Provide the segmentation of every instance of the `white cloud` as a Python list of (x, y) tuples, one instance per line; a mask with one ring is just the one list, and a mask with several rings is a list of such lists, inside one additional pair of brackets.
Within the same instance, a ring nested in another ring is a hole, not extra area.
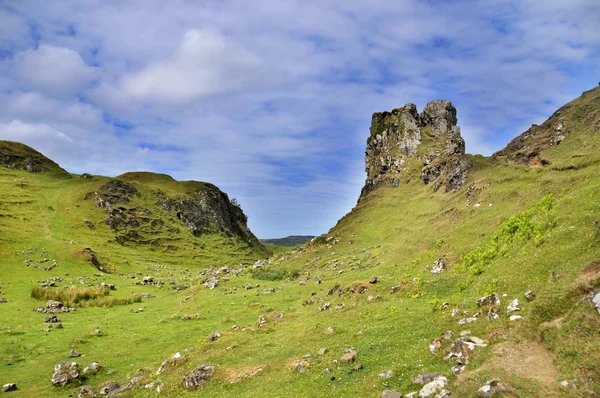
[(40, 45), (37, 49), (24, 51), (16, 54), (11, 66), (25, 86), (50, 95), (61, 97), (72, 96), (85, 87), (87, 83), (99, 76), (98, 68), (88, 66), (78, 53), (68, 48), (64, 48), (47, 45)]
[(9, 123), (0, 124), (0, 138), (4, 140), (19, 141), (34, 146), (39, 146), (41, 142), (46, 141), (58, 142), (60, 144), (72, 144), (73, 140), (68, 136), (62, 132), (46, 124), (33, 124), (25, 123), (19, 120), (14, 120)]
[(223, 35), (213, 31), (193, 29), (187, 32), (178, 48), (169, 59), (153, 63), (139, 72), (126, 76), (122, 82), (122, 87), (125, 93), (138, 99), (162, 102), (185, 102), (216, 94), (229, 93), (261, 85), (261, 80), (266, 79), (267, 75), (263, 73), (265, 68), (258, 57), (241, 46), (229, 42)]

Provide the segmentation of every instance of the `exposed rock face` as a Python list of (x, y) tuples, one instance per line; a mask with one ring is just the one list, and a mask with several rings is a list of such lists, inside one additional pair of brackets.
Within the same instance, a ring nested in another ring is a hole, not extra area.
[(227, 195), (212, 185), (209, 189), (201, 190), (196, 191), (192, 197), (188, 196), (181, 196), (175, 199), (166, 197), (160, 194), (158, 196), (158, 203), (166, 210), (176, 214), (179, 219), (186, 225), (195, 236), (199, 236), (210, 231), (214, 227), (224, 232), (228, 235), (232, 233), (241, 237), (246, 240), (257, 240), (247, 226), (247, 217), (243, 212), (239, 206), (231, 203)]
[(419, 115), (415, 104), (409, 104), (391, 111), (374, 113), (366, 150), (366, 165), (367, 179), (360, 196), (363, 197), (380, 186), (386, 184), (397, 186), (403, 181), (409, 181), (416, 170), (420, 170), (420, 177), (423, 183), (432, 184), (434, 191), (445, 185), (445, 192), (457, 190), (465, 184), (471, 166), (465, 155), (465, 143), (460, 134), (460, 129), (457, 125), (456, 108), (447, 100), (431, 101)]
[(59, 172), (63, 177), (70, 178), (70, 176), (66, 171), (62, 169), (54, 162), (47, 158), (39, 152), (28, 146), (17, 142), (5, 141), (0, 141), (0, 166), (18, 170), (22, 170), (35, 173), (43, 173), (51, 171)]

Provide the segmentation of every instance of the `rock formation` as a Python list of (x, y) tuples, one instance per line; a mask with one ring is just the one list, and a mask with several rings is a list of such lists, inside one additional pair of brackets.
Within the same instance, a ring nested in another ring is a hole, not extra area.
[(460, 134), (460, 129), (457, 125), (456, 108), (448, 100), (438, 100), (428, 103), (422, 113), (418, 113), (416, 105), (410, 104), (395, 109), (390, 112), (378, 112), (373, 114), (366, 152), (366, 166), (367, 178), (361, 194), (362, 198), (377, 188), (385, 184), (397, 186), (403, 181), (410, 182), (413, 175), (418, 174), (423, 183), (432, 184), (434, 192), (444, 185), (446, 192), (457, 190), (465, 184), (470, 165), (465, 155), (465, 144)]

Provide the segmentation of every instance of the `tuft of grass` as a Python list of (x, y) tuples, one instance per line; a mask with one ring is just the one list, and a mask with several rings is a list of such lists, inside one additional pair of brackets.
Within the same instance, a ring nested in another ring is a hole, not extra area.
[(62, 302), (66, 307), (112, 307), (118, 305), (124, 305), (142, 301), (141, 297), (137, 296), (130, 298), (122, 298), (108, 297), (109, 293), (109, 289), (100, 287), (89, 287), (83, 288), (75, 287), (71, 287), (64, 289), (51, 289), (36, 287), (31, 291), (31, 297), (40, 300), (53, 300)]

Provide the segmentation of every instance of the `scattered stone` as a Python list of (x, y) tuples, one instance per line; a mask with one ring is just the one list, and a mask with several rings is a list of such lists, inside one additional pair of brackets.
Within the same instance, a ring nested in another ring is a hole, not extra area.
[(308, 368), (308, 363), (305, 361), (300, 361), (295, 361), (292, 365), (292, 371), (298, 372), (301, 373), (305, 373), (307, 368)]
[(338, 303), (340, 304), (336, 304), (334, 308), (336, 310), (343, 309), (345, 305), (342, 303)]
[(90, 365), (86, 366), (83, 370), (83, 374), (86, 375), (94, 375), (101, 369), (101, 365), (100, 364), (96, 362), (92, 362)]
[(412, 393), (408, 393), (404, 398), (414, 398), (418, 396), (418, 392), (410, 392)]
[(204, 286), (210, 289), (213, 289), (217, 287), (219, 283), (219, 279), (215, 277), (209, 277), (203, 284)]
[(572, 380), (565, 380), (560, 382), (560, 387), (566, 390), (572, 391), (576, 390), (576, 385), (574, 381)]
[(380, 398), (401, 398), (403, 397), (402, 394), (394, 390), (385, 390), (380, 394)]
[(469, 337), (460, 337), (455, 340), (452, 344), (450, 348), (450, 353), (443, 359), (448, 359), (453, 358), (460, 364), (468, 365), (468, 358), (471, 352), (478, 346), (483, 347), (488, 346), (483, 340), (473, 336)]
[(62, 362), (54, 366), (54, 373), (51, 379), (52, 384), (56, 386), (64, 386), (70, 383), (71, 381), (80, 379), (80, 375), (77, 363), (73, 362)]
[(381, 299), (382, 298), (378, 295), (374, 296), (368, 296), (367, 301), (376, 301)]
[(402, 285), (401, 283), (397, 285), (392, 287), (390, 290), (390, 294), (394, 294), (400, 291), (402, 287)]
[(87, 220), (84, 222), (86, 226), (90, 229), (95, 229), (95, 227), (93, 223), (91, 221)]
[(474, 322), (478, 320), (478, 318), (474, 317), (467, 317), (458, 321), (458, 324), (461, 325), (462, 325)]
[(450, 304), (448, 302), (444, 302), (440, 307), (440, 310), (444, 310), (450, 307), (449, 306)]
[(8, 302), (6, 298), (0, 298), (0, 303), (7, 303)]
[(327, 302), (318, 307), (318, 311), (321, 312), (329, 309), (331, 305), (331, 303)]
[(106, 381), (102, 386), (100, 390), (100, 394), (103, 395), (107, 395), (111, 392), (116, 390), (120, 388), (119, 384), (113, 381)]
[(4, 385), (3, 384), (2, 391), (4, 392), (8, 392), (15, 391), (18, 389), (16, 384), (14, 383), (9, 383)]
[(522, 318), (522, 316), (518, 315), (514, 315), (510, 316), (509, 320), (512, 321), (516, 321)]
[(101, 329), (97, 328), (95, 329), (91, 332), (90, 331), (90, 335), (94, 336), (98, 336), (102, 335)]
[(454, 365), (451, 369), (452, 373), (456, 375), (458, 375), (462, 373), (465, 370), (466, 366), (465, 364), (459, 364), (461, 363)]
[(434, 355), (441, 346), (442, 346), (443, 342), (448, 341), (451, 339), (453, 334), (452, 331), (445, 331), (440, 337), (432, 339), (429, 345), (430, 352)]
[(331, 327), (328, 327), (325, 332), (327, 334), (332, 334), (334, 331), (335, 330)]
[(529, 290), (524, 295), (526, 299), (530, 301), (534, 299), (536, 295), (535, 294), (533, 291)]
[(330, 351), (326, 348), (322, 348), (318, 351), (318, 355), (322, 356), (328, 353)]
[(92, 387), (88, 385), (84, 385), (79, 388), (77, 392), (77, 398), (93, 397), (97, 397), (97, 393), (94, 391)]
[(263, 315), (259, 316), (258, 321), (258, 325), (259, 327), (267, 322), (267, 320)]
[(387, 379), (391, 378), (393, 374), (392, 370), (388, 370), (384, 372), (379, 374), (378, 376), (383, 379)]
[(64, 327), (62, 323), (58, 323), (56, 326), (56, 329), (63, 329)]
[(359, 354), (357, 350), (352, 347), (349, 347), (344, 350), (344, 353), (340, 360), (341, 363), (346, 364), (350, 364), (354, 362), (356, 358), (358, 358)]
[(370, 284), (376, 284), (378, 280), (377, 276), (372, 276), (369, 281)]
[(167, 369), (175, 367), (178, 364), (186, 361), (186, 357), (181, 355), (178, 351), (173, 357), (169, 358), (168, 358), (162, 362), (156, 374), (159, 375), (167, 370)]
[(283, 313), (279, 312), (275, 312), (270, 315), (272, 316), (270, 316), (273, 321), (281, 321), (283, 319), (284, 315)]
[(478, 390), (477, 395), (481, 397), (491, 397), (498, 393), (499, 394), (510, 391), (510, 388), (498, 379), (492, 379), (483, 386)]
[(514, 299), (507, 307), (507, 311), (510, 312), (521, 311), (520, 305), (520, 301), (518, 299)]
[(439, 274), (444, 270), (447, 268), (447, 263), (446, 259), (443, 257), (434, 262), (431, 268), (431, 273), (434, 274)]
[(208, 342), (211, 343), (215, 341), (219, 338), (221, 337), (221, 336), (220, 332), (216, 331), (213, 331), (210, 335), (208, 339)]
[(69, 353), (69, 357), (73, 358), (78, 357), (82, 356), (81, 355), (81, 353), (80, 353), (75, 350), (71, 350)]
[(440, 377), (444, 377), (444, 375), (440, 373), (427, 373), (423, 374), (419, 374), (413, 379), (413, 383), (417, 384), (424, 385), (433, 381)]
[(55, 315), (51, 315), (53, 316), (45, 317), (44, 319), (44, 323), (59, 323), (62, 321)]
[(491, 294), (483, 297), (477, 300), (476, 303), (479, 307), (486, 305), (500, 305), (500, 298), (498, 294), (499, 293), (493, 293)]
[(448, 381), (447, 377), (442, 376), (438, 376), (438, 377), (424, 385), (422, 389), (419, 391), (418, 396), (421, 398), (425, 398), (434, 397), (444, 389)]
[(593, 303), (595, 307), (598, 311), (600, 314), (600, 293), (599, 291), (592, 299), (592, 303)]
[(351, 373), (357, 372), (363, 369), (363, 364), (358, 364), (354, 366), (348, 371), (348, 374), (353, 374)]

